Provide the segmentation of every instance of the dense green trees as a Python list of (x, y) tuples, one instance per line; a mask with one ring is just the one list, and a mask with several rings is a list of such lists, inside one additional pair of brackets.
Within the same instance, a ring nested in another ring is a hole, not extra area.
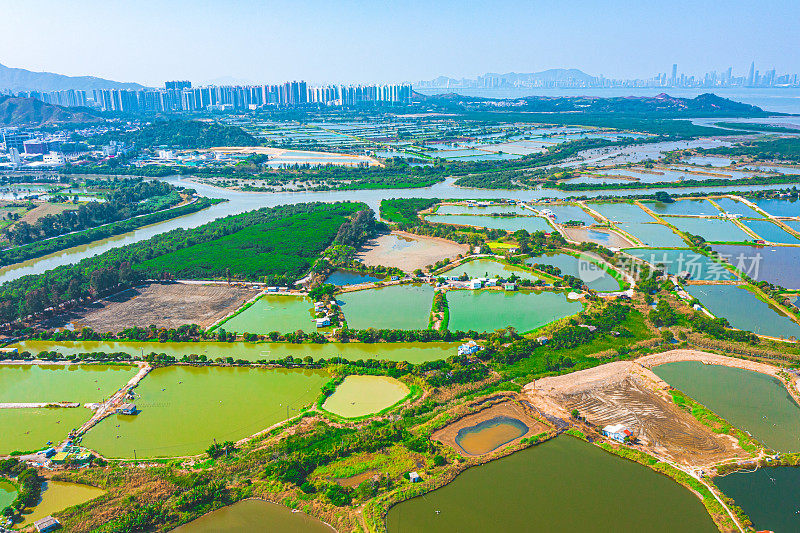
[(34, 241), (81, 230), (167, 208), (181, 202), (181, 197), (177, 188), (164, 182), (154, 181), (143, 181), (139, 179), (130, 179), (126, 180), (116, 180), (117, 187), (105, 194), (104, 202), (90, 202), (80, 205), (76, 210), (68, 210), (58, 214), (50, 214), (40, 218), (32, 225), (22, 221), (5, 228), (2, 233), (14, 245), (23, 245)]
[(204, 198), (198, 199), (191, 203), (177, 207), (166, 209), (93, 228), (35, 242), (4, 251), (0, 257), (0, 267), (53, 253), (58, 251), (129, 232), (141, 227), (196, 212), (225, 200)]
[(381, 200), (380, 209), (380, 215), (382, 219), (398, 224), (401, 228), (405, 228), (415, 226), (422, 222), (417, 213), (439, 203), (439, 199), (427, 198), (411, 198), (409, 199), (387, 199)]
[(65, 265), (38, 275), (26, 276), (0, 285), (0, 323), (9, 322), (79, 298), (95, 296), (128, 287), (145, 279), (168, 279), (178, 276), (197, 278), (232, 275), (239, 278), (272, 282), (291, 283), (304, 274), (321, 251), (332, 242), (340, 227), (348, 217), (365, 208), (364, 204), (346, 203), (314, 203), (265, 208), (216, 220), (196, 228), (175, 230), (157, 235), (147, 240), (111, 250), (72, 265)]
[(260, 143), (254, 137), (238, 127), (224, 125), (217, 122), (173, 119), (174, 120), (159, 120), (144, 126), (137, 130), (126, 132), (111, 132), (89, 140), (94, 144), (106, 144), (111, 140), (122, 141), (133, 144), (138, 148), (147, 148), (165, 146), (183, 149), (192, 149), (229, 146), (256, 146)]

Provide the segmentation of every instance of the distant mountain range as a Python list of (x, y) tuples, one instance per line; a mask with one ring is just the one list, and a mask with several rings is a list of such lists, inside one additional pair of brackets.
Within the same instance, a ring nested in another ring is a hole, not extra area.
[(547, 84), (561, 82), (584, 83), (595, 82), (598, 78), (590, 75), (578, 69), (550, 69), (539, 72), (529, 73), (518, 73), (512, 72), (503, 74), (493, 73), (487, 73), (475, 79), (466, 78), (458, 79), (440, 76), (432, 80), (417, 82), (416, 86), (424, 88), (472, 87), (523, 86), (531, 86), (539, 84)]
[(65, 123), (77, 123), (100, 122), (104, 120), (86, 108), (69, 108), (48, 104), (32, 98), (24, 98), (0, 96), (0, 126), (39, 126), (44, 124)]
[(71, 89), (90, 91), (97, 89), (141, 89), (145, 87), (137, 83), (131, 83), (119, 82), (91, 76), (69, 76), (47, 72), (35, 72), (19, 68), (11, 68), (0, 64), (0, 89), (14, 92), (31, 91), (50, 92)]

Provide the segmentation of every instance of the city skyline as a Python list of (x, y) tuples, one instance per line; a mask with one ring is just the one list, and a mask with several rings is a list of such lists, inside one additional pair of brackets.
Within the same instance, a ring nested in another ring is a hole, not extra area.
[[(616, 79), (649, 77), (656, 65), (680, 64), (687, 73), (703, 73), (727, 64), (740, 73), (753, 61), (779, 72), (800, 72), (800, 58), (791, 21), (800, 19), (800, 5), (772, 0), (756, 4), (742, 0), (726, 2), (724, 18), (714, 3), (675, 2), (667, 6), (650, 0), (641, 3), (578, 1), (555, 9), (545, 3), (508, 1), (464, 4), (450, 0), (433, 3), (413, 2), (386, 5), (347, 1), (331, 4), (311, 0), (296, 2), (242, 0), (235, 2), (194, 2), (175, 0), (166, 4), (145, 0), (134, 5), (84, 1), (64, 10), (53, 0), (36, 0), (8, 6), (0, 23), (0, 49), (4, 51), (3, 63), (36, 71), (58, 72), (68, 75), (89, 75), (156, 86), (171, 78), (189, 79), (198, 84), (274, 83), (289, 79), (305, 79), (311, 84), (413, 82), (438, 76), (475, 77), (486, 72), (527, 72), (570, 67)], [(623, 26), (626, 32), (610, 31)]]

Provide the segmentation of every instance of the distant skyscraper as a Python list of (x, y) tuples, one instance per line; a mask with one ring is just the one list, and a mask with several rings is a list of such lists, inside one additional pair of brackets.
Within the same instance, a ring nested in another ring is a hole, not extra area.
[(675, 85), (677, 81), (677, 64), (673, 64), (672, 68), (672, 72), (670, 82), (671, 85)]
[(749, 86), (753, 86), (755, 81), (755, 77), (754, 62), (751, 62), (751, 64), (747, 80), (747, 85)]

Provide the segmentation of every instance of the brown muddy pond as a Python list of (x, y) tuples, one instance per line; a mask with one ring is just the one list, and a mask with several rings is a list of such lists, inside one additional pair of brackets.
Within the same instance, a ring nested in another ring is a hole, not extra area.
[(472, 455), (482, 455), (490, 452), (524, 435), (529, 430), (528, 426), (518, 419), (505, 416), (499, 416), (481, 422), (473, 426), (461, 429), (456, 436), (455, 440), (458, 446), (466, 453)]

